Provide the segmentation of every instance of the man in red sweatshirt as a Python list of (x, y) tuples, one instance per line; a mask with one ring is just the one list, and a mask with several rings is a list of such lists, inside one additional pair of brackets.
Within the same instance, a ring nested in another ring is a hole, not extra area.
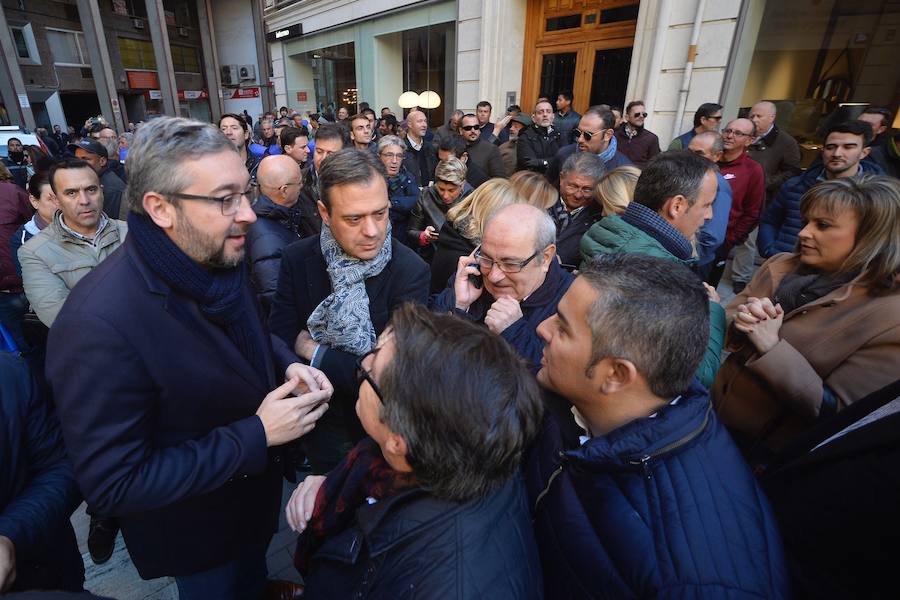
[(706, 281), (715, 288), (723, 273), (729, 251), (746, 240), (751, 231), (756, 227), (764, 207), (765, 195), (765, 176), (763, 168), (747, 154), (747, 149), (756, 136), (756, 127), (750, 119), (739, 118), (730, 122), (722, 132), (723, 144), (723, 155), (719, 164), (720, 172), (730, 185), (733, 195), (725, 241), (718, 250), (714, 266)]

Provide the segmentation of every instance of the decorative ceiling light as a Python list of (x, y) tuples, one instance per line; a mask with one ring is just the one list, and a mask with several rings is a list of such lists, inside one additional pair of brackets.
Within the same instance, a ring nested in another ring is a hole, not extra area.
[(439, 107), (441, 103), (441, 98), (435, 91), (427, 90), (418, 95), (418, 106), (427, 109), (433, 109)]
[(398, 101), (398, 105), (402, 108), (413, 108), (419, 106), (420, 99), (420, 95), (413, 91), (406, 91), (399, 97)]

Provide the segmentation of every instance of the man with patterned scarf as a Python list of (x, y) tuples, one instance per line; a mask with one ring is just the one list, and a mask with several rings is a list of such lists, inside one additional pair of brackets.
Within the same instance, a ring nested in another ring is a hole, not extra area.
[(136, 134), (128, 159), (129, 235), (124, 245), (82, 279), (69, 296), (50, 331), (46, 367), (76, 480), (91, 509), (118, 519), (132, 559), (143, 579), (174, 575), (181, 600), (259, 598), (266, 584), (266, 550), (277, 527), (284, 470), (283, 445), (306, 434), (327, 409), (332, 387), (321, 372), (299, 363), (282, 341), (269, 336), (260, 318), (244, 260), (245, 235), (256, 217), (252, 209), (258, 195), (236, 147), (215, 126), (185, 119), (163, 117), (144, 124)]
[(354, 409), (357, 397), (356, 360), (374, 347), (377, 337), (386, 326), (394, 309), (409, 301), (425, 303), (428, 296), (430, 277), (427, 265), (411, 250), (392, 236), (389, 215), (390, 205), (384, 167), (371, 152), (346, 148), (324, 159), (318, 174), (319, 196), (318, 209), (323, 222), (321, 235), (304, 239), (285, 249), (269, 321), (270, 330), (295, 350), (297, 356), (325, 373), (336, 389), (329, 410), (303, 442), (314, 473), (321, 474), (333, 468), (364, 434)]

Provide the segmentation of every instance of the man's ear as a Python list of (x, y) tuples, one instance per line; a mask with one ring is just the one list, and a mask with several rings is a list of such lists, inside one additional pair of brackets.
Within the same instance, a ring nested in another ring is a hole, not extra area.
[(634, 364), (630, 361), (626, 359), (616, 358), (607, 358), (600, 361), (597, 366), (603, 369), (598, 369), (600, 377), (598, 383), (602, 392), (607, 395), (613, 394), (621, 391), (629, 387), (638, 380), (638, 373)]
[(689, 208), (687, 200), (683, 195), (679, 194), (667, 200), (663, 207), (662, 215), (664, 219), (672, 223), (678, 220), (679, 216), (688, 208)]
[(176, 220), (174, 214), (176, 209), (174, 205), (163, 196), (155, 192), (146, 192), (141, 203), (145, 212), (155, 224), (163, 230), (167, 230), (173, 228)]
[(546, 273), (550, 266), (556, 255), (556, 244), (552, 244), (545, 248), (542, 252), (542, 263), (541, 267), (543, 272)]
[(392, 432), (390, 432), (385, 442), (385, 450), (390, 454), (398, 458), (402, 458), (404, 461), (408, 451), (407, 443), (404, 438)]
[(872, 146), (868, 146), (863, 149), (860, 160), (865, 159), (870, 153), (872, 149)]
[(317, 203), (317, 208), (320, 216), (323, 222), (330, 227), (331, 226), (330, 221), (330, 216), (326, 207), (320, 199)]

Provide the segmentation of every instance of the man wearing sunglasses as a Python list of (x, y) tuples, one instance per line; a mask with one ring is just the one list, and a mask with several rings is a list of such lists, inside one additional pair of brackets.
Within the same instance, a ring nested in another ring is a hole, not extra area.
[(539, 323), (556, 312), (556, 305), (575, 278), (561, 267), (556, 257), (556, 226), (547, 213), (528, 204), (512, 204), (501, 209), (485, 223), (482, 244), (472, 253), (459, 259), (456, 277), (444, 291), (432, 297), (430, 304), (434, 312), (453, 312), (468, 319), (484, 324), (488, 329), (504, 338), (529, 364), (533, 373), (538, 370), (543, 345), (536, 332)]
[(577, 152), (588, 152), (597, 155), (608, 171), (621, 166), (632, 165), (631, 160), (618, 150), (618, 144), (615, 134), (615, 115), (606, 106), (594, 106), (589, 108), (581, 118), (576, 128), (572, 131), (573, 143), (561, 148), (548, 169), (547, 178), (552, 182), (559, 180), (561, 167), (571, 155)]
[(680, 150), (687, 149), (692, 139), (697, 135), (704, 132), (718, 132), (723, 117), (722, 112), (723, 106), (717, 103), (703, 103), (697, 109), (694, 114), (693, 121), (694, 127), (690, 130), (680, 135), (671, 142), (668, 148), (670, 150)]
[(466, 113), (460, 123), (461, 136), (466, 140), (466, 151), (469, 159), (469, 163), (476, 166), (490, 178), (499, 177), (506, 177), (510, 175), (506, 170), (498, 147), (481, 136), (481, 126), (476, 115)]
[(615, 133), (618, 143), (618, 150), (624, 154), (637, 166), (642, 169), (646, 166), (650, 159), (660, 153), (659, 140), (656, 134), (644, 128), (645, 120), (648, 114), (642, 101), (632, 101), (626, 106), (625, 120)]
[(235, 146), (214, 126), (186, 119), (162, 117), (144, 124), (136, 133), (128, 161), (129, 236), (121, 249), (86, 276), (70, 295), (50, 332), (46, 369), (77, 483), (91, 509), (119, 520), (131, 558), (143, 579), (174, 576), (181, 600), (259, 598), (266, 585), (266, 550), (277, 526), (285, 466), (283, 445), (307, 433), (327, 409), (333, 387), (321, 372), (300, 364), (284, 344), (268, 335), (260, 319), (244, 263), (246, 234), (253, 221), (257, 192)]

